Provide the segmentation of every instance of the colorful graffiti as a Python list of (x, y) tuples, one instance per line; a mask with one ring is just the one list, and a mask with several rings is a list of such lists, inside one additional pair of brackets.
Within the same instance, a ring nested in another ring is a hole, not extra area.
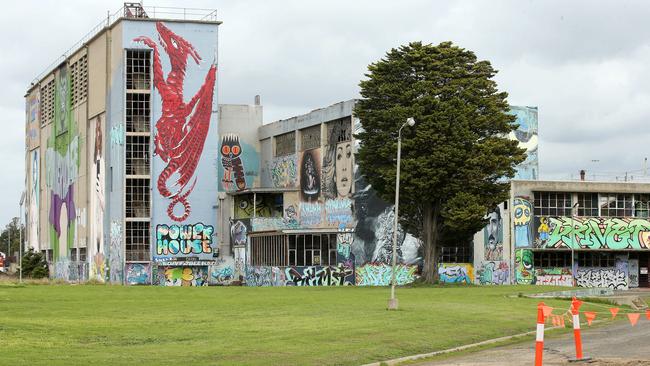
[[(355, 275), (356, 279), (356, 284), (359, 286), (387, 286), (391, 284), (392, 271), (392, 267), (385, 263), (368, 263), (361, 266), (357, 266)], [(416, 265), (407, 265), (400, 263), (395, 266), (395, 281), (396, 285), (405, 285), (414, 282), (418, 277)]]
[(329, 199), (325, 201), (325, 214), (326, 220), (328, 225), (334, 225), (347, 224), (352, 222), (352, 200), (345, 198), (343, 199)]
[(246, 276), (246, 247), (237, 247), (233, 248), (234, 256), (234, 276), (235, 280), (243, 281)]
[(241, 220), (237, 220), (233, 223), (231, 223), (230, 231), (231, 239), (231, 245), (238, 246), (245, 246), (247, 242), (248, 225)]
[(124, 145), (125, 143), (125, 130), (124, 125), (120, 123), (120, 124), (113, 125), (111, 128), (110, 135), (110, 140), (112, 145)]
[(297, 157), (294, 153), (290, 155), (287, 155), (273, 158), (270, 164), (269, 171), (274, 188), (291, 188), (297, 186)]
[(147, 285), (151, 283), (150, 279), (151, 273), (151, 265), (147, 263), (126, 263), (126, 275), (125, 280), (126, 284), (131, 285)]
[(341, 260), (349, 260), (351, 252), (351, 248), (354, 238), (353, 232), (347, 231), (343, 228), (340, 228), (337, 237), (337, 253)]
[(93, 162), (91, 174), (93, 183), (91, 187), (90, 198), (89, 203), (94, 221), (90, 228), (90, 242), (88, 246), (88, 256), (91, 260), (90, 265), (90, 278), (101, 282), (105, 282), (104, 243), (104, 223), (105, 201), (105, 166), (103, 136), (103, 125), (101, 115), (91, 120), (91, 131), (94, 129), (95, 138), (91, 140), (92, 162)]
[(229, 257), (217, 265), (209, 267), (210, 272), (210, 276), (209, 283), (217, 285), (230, 285), (234, 281), (239, 280), (235, 276), (234, 261), (233, 257)]
[(628, 276), (629, 281), (628, 282), (630, 288), (634, 288), (639, 287), (639, 260), (637, 259), (629, 259), (628, 262), (628, 267), (629, 271)]
[(516, 249), (515, 252), (515, 279), (517, 284), (534, 284), (535, 278), (535, 274), (533, 270), (533, 263), (534, 256), (532, 250), (522, 249)]
[(627, 274), (624, 270), (616, 268), (578, 268), (576, 275), (576, 284), (580, 287), (596, 287), (601, 288), (624, 289), (628, 289)]
[(28, 194), (29, 205), (28, 210), (28, 226), (29, 230), (28, 235), (28, 245), (36, 251), (40, 251), (39, 231), (40, 201), (40, 154), (38, 148), (30, 152), (30, 184)]
[(256, 287), (265, 286), (286, 286), (286, 277), (284, 272), (278, 267), (261, 266), (257, 267), (251, 266), (246, 266), (246, 286), (258, 286)]
[(503, 261), (487, 261), (481, 263), (480, 267), (476, 270), (477, 278), (477, 282), (482, 285), (504, 285), (509, 284), (510, 270), (507, 262)]
[(235, 196), (234, 201), (235, 205), (234, 216), (237, 219), (257, 217), (281, 217), (282, 213), (281, 204), (282, 206), (281, 196), (270, 194), (244, 194)]
[(221, 182), (225, 191), (231, 191), (235, 190), (240, 191), (246, 189), (246, 183), (244, 166), (242, 158), (242, 147), (239, 140), (239, 136), (232, 134), (226, 134), (222, 136), (221, 149), (221, 163), (224, 170), (224, 174)]
[(27, 127), (26, 134), (28, 149), (33, 149), (39, 146), (40, 144), (40, 92), (38, 88), (27, 97), (26, 106)]
[(353, 268), (347, 267), (342, 264), (335, 266), (328, 266), (320, 267), (316, 266), (312, 267), (287, 267), (285, 270), (287, 280), (286, 285), (299, 286), (335, 286), (354, 285), (354, 272)]
[(122, 283), (123, 277), (123, 264), (122, 253), (123, 237), (122, 224), (118, 221), (112, 220), (110, 228), (110, 242), (108, 260), (108, 267), (109, 281), (112, 283)]
[(488, 223), (484, 230), (484, 259), (487, 261), (500, 261), (503, 257), (503, 222), (501, 214), (501, 210), (499, 206), (496, 206), (488, 215)]
[(322, 215), (321, 217), (322, 209), (322, 204), (315, 202), (301, 202), (299, 205), (300, 212), (299, 214), (300, 226), (304, 227), (321, 225), (322, 220)]
[(302, 153), (300, 161), (300, 191), (302, 200), (306, 202), (313, 202), (318, 200), (321, 188), (320, 165), (320, 149), (305, 150)]
[(214, 231), (214, 227), (210, 225), (206, 225), (202, 223), (179, 225), (168, 225), (162, 224), (156, 226), (156, 249), (155, 256), (159, 257), (180, 256), (187, 256), (189, 255), (202, 257), (206, 259), (211, 259), (216, 252), (212, 246), (212, 238)]
[(439, 279), (441, 283), (457, 283), (472, 284), (474, 280), (473, 271), (473, 267), (471, 264), (461, 263), (460, 264), (454, 263), (440, 263), (438, 266), (438, 271)]
[(157, 276), (158, 285), (163, 286), (208, 286), (208, 268), (204, 266), (197, 267), (158, 267)]
[(510, 113), (516, 116), (515, 122), (518, 126), (516, 130), (510, 133), (509, 138), (519, 142), (519, 147), (526, 149), (527, 157), (524, 162), (517, 165), (514, 179), (521, 179), (534, 180), (538, 178), (539, 167), (538, 158), (538, 107), (530, 107), (510, 106)]
[(587, 249), (650, 249), (650, 220), (642, 218), (619, 218), (597, 217), (540, 217), (538, 224), (538, 230), (539, 235), (536, 241), (536, 246), (543, 248), (562, 248)]
[(533, 209), (531, 204), (527, 198), (523, 197), (516, 197), (514, 200), (513, 210), (514, 214), (514, 219), (513, 219), (515, 235), (515, 247), (528, 247), (532, 246), (533, 242), (531, 221), (533, 213)]
[[(156, 124), (154, 139), (154, 154), (166, 165), (157, 178), (157, 189), (161, 196), (170, 200), (166, 215), (172, 220), (179, 222), (185, 221), (190, 215), (191, 207), (188, 197), (192, 192), (200, 175), (195, 174), (201, 157), (210, 126), (216, 75), (216, 56), (206, 75), (204, 81), (195, 95), (185, 102), (184, 90), (187, 61), (191, 56), (198, 66), (202, 59), (192, 44), (184, 38), (173, 32), (161, 22), (157, 22), (156, 27), (162, 48), (169, 58), (169, 71), (166, 78), (163, 73), (163, 66), (158, 46), (150, 37), (143, 36), (133, 39), (153, 49), (153, 63), (154, 85), (162, 100), (162, 113)], [(177, 177), (173, 187), (178, 187), (173, 193), (168, 187), (167, 182), (172, 176)], [(183, 211), (179, 214), (173, 212), (177, 204), (182, 205)]]
[[(352, 159), (353, 149), (351, 141), (327, 145), (323, 158), (322, 173), (322, 191), (325, 199), (345, 199), (351, 194), (352, 178)], [(338, 133), (333, 128), (331, 133)]]

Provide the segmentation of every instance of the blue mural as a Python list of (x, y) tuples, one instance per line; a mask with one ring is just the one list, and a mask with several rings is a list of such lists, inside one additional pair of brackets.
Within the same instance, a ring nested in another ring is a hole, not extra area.
[(509, 138), (519, 141), (519, 147), (526, 149), (527, 156), (526, 160), (517, 166), (514, 179), (521, 179), (534, 180), (538, 179), (539, 175), (538, 148), (538, 107), (510, 106), (510, 113), (517, 117), (516, 122), (519, 126), (515, 131), (511, 132)]

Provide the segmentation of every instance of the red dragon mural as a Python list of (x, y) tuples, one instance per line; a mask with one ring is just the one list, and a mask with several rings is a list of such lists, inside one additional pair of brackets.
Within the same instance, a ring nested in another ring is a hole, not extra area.
[[(202, 59), (191, 43), (173, 32), (162, 23), (157, 21), (156, 26), (159, 36), (159, 41), (168, 57), (171, 68), (166, 78), (164, 76), (157, 44), (150, 38), (145, 36), (137, 37), (133, 41), (140, 42), (153, 49), (154, 86), (162, 98), (162, 114), (156, 123), (156, 132), (154, 138), (154, 156), (158, 156), (167, 164), (158, 177), (157, 182), (157, 189), (162, 196), (171, 200), (167, 210), (168, 215), (173, 221), (182, 222), (190, 216), (191, 208), (188, 198), (196, 183), (195, 171), (202, 153), (210, 123), (216, 74), (216, 59), (211, 66), (200, 89), (189, 101), (185, 102), (183, 91), (187, 62), (190, 56), (199, 65)], [(180, 203), (183, 207), (183, 212), (180, 216), (174, 215), (174, 207)], [(176, 179), (172, 188), (167, 183), (174, 174)]]

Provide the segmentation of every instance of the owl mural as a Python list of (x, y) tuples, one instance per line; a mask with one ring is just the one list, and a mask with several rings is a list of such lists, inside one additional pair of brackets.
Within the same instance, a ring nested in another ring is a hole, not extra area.
[(235, 185), (238, 192), (245, 189), (246, 185), (243, 162), (241, 158), (242, 148), (238, 136), (234, 134), (227, 134), (222, 136), (221, 151), (221, 162), (224, 169), (224, 173), (222, 181), (223, 188), (227, 191), (235, 190)]

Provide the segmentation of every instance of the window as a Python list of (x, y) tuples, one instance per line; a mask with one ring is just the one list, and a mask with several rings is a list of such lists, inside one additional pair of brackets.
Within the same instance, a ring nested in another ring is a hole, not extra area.
[(321, 145), (321, 128), (320, 124), (300, 130), (301, 140), (300, 150), (307, 150), (315, 148), (319, 148)]
[(534, 268), (544, 268), (561, 267), (559, 268), (571, 267), (571, 251), (548, 251), (544, 252), (534, 252)]
[(337, 264), (336, 237), (336, 233), (319, 233), (315, 234), (285, 234), (250, 236), (251, 254), (251, 264), (255, 266), (325, 266)]
[(534, 207), (534, 214), (544, 216), (571, 216), (572, 214), (571, 210), (572, 206), (571, 197), (571, 193), (557, 192), (535, 192)]
[(607, 217), (629, 217), (633, 216), (633, 195), (629, 194), (600, 194), (600, 215)]
[(473, 249), (470, 247), (441, 247), (439, 258), (440, 263), (473, 263)]
[(54, 117), (54, 92), (55, 82), (53, 78), (52, 80), (43, 85), (42, 83), (40, 90), (41, 100), (41, 125), (44, 125), (53, 121)]
[(142, 179), (126, 178), (126, 192), (125, 209), (127, 218), (148, 218), (150, 214), (150, 179)]
[(87, 249), (85, 248), (79, 248), (79, 261), (81, 262), (85, 262), (87, 259)]
[(125, 234), (126, 240), (126, 261), (150, 261), (150, 227), (149, 229), (150, 223), (147, 221), (126, 221), (126, 230)]
[(88, 76), (87, 56), (85, 55), (70, 65), (71, 101), (73, 107), (82, 102), (86, 100), (87, 96)]
[(275, 136), (275, 152), (274, 156), (281, 156), (290, 154), (295, 153), (295, 131), (290, 132), (281, 135)]
[(126, 135), (126, 175), (149, 175), (150, 161), (149, 162), (150, 136), (136, 136)]
[(598, 199), (598, 193), (578, 193), (578, 202), (579, 206), (577, 209), (577, 216), (599, 216)]
[(150, 95), (149, 93), (126, 93), (126, 132), (149, 132), (150, 128)]
[(634, 194), (634, 217), (649, 218), (650, 199), (650, 195), (646, 194)]
[(346, 117), (341, 119), (332, 121), (326, 123), (327, 133), (327, 145), (337, 144), (337, 143), (346, 141), (350, 141), (352, 136), (352, 128), (351, 117)]
[(616, 262), (616, 257), (614, 252), (607, 252), (600, 251), (596, 252), (577, 252), (577, 262), (579, 267), (614, 267)]
[(126, 86), (127, 90), (149, 90), (151, 87), (150, 50), (127, 50), (126, 69)]

